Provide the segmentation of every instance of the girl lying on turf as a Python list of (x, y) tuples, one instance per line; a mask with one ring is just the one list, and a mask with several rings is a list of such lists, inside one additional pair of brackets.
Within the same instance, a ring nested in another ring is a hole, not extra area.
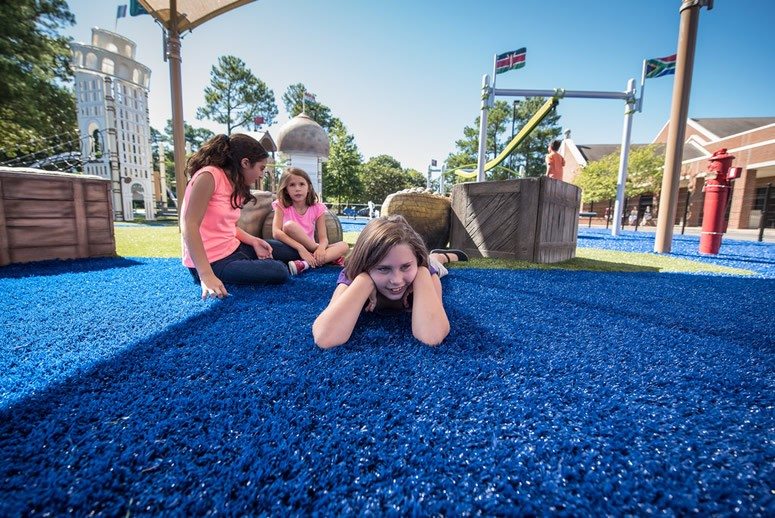
[(429, 255), (423, 241), (401, 215), (376, 218), (368, 223), (359, 236), (338, 279), (336, 288), (329, 304), (313, 323), (313, 336), (316, 344), (322, 348), (330, 348), (345, 343), (349, 338), (362, 311), (372, 311), (395, 310), (412, 312), (412, 331), (415, 338), (428, 345), (437, 345), (446, 337), (450, 329), (449, 322), (442, 303), (442, 287), (439, 279), (448, 272), (443, 263), (468, 259), (460, 250), (435, 250)]

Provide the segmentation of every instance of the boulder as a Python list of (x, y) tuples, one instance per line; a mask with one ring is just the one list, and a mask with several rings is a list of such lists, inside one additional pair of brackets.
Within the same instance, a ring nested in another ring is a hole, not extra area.
[(240, 216), (237, 222), (237, 226), (253, 236), (261, 237), (262, 230), (266, 217), (272, 210), (271, 203), (274, 198), (273, 193), (267, 191), (253, 190), (251, 192), (256, 198), (256, 200), (247, 204), (242, 208)]
[(449, 240), (451, 201), (447, 197), (433, 193), (426, 189), (414, 188), (393, 193), (386, 198), (382, 205), (382, 215), (385, 216), (397, 214), (403, 216), (413, 228), (423, 239), (429, 250), (436, 248), (445, 248)]

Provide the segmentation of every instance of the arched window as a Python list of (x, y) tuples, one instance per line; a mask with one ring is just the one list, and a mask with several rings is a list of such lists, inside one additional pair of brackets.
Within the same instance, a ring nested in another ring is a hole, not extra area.
[(97, 125), (93, 123), (89, 125), (90, 146), (89, 155), (89, 160), (99, 160), (102, 158), (104, 150), (104, 143), (102, 139), (102, 135)]
[(103, 73), (110, 75), (114, 75), (115, 65), (114, 61), (111, 59), (107, 58), (103, 58), (102, 62), (102, 66), (101, 69)]

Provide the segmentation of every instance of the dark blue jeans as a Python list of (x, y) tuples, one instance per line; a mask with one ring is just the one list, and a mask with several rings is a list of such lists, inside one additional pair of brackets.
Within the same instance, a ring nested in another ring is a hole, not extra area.
[[(298, 252), (292, 248), (277, 240), (270, 239), (266, 240), (272, 247), (273, 251), (272, 255), (273, 259), (258, 259), (253, 247), (242, 243), (233, 253), (210, 264), (214, 273), (224, 284), (278, 284), (286, 282), (290, 274), (286, 262), (300, 258)], [(196, 268), (189, 268), (196, 284), (201, 284)]]

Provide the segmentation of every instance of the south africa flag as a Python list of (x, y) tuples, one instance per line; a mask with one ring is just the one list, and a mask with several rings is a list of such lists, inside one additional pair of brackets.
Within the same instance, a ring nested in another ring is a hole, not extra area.
[(655, 78), (676, 73), (675, 72), (676, 60), (676, 54), (670, 56), (646, 60), (646, 78)]
[(495, 63), (495, 73), (498, 74), (505, 72), (509, 70), (521, 68), (525, 66), (526, 52), (526, 46), (517, 50), (497, 55)]

